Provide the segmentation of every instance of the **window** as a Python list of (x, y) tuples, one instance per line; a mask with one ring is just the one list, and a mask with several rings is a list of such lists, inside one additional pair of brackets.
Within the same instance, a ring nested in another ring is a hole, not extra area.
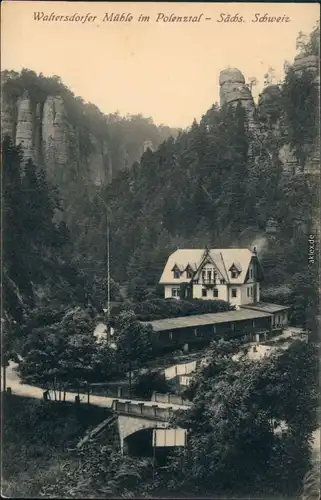
[(204, 271), (202, 271), (202, 280), (205, 281), (206, 277), (206, 272)]
[(191, 270), (187, 270), (187, 278), (190, 279), (193, 277), (193, 272)]
[(214, 289), (213, 291), (213, 295), (214, 297), (218, 297), (219, 293), (218, 294), (218, 289)]
[(237, 297), (237, 289), (236, 288), (232, 288), (232, 297), (235, 298)]
[(250, 272), (250, 278), (254, 277), (253, 276), (253, 271), (251, 267)]
[(179, 289), (175, 288), (172, 288), (172, 297), (179, 297)]
[(224, 279), (220, 279), (220, 284), (225, 284), (225, 280)]
[(210, 282), (212, 278), (212, 272), (210, 269), (207, 273), (208, 281)]
[(202, 295), (203, 297), (207, 297), (207, 290), (206, 289), (202, 289)]
[(198, 331), (196, 327), (194, 330), (194, 335), (197, 336), (198, 335)]
[(231, 277), (233, 278), (237, 278), (238, 276), (238, 272), (236, 270), (232, 270), (231, 273)]
[(172, 340), (173, 336), (173, 333), (171, 332), (169, 332), (169, 340)]
[(247, 297), (251, 296), (250, 295), (250, 290), (251, 289), (247, 288)]
[(174, 275), (174, 279), (178, 279), (180, 278), (180, 274), (181, 274), (179, 270), (177, 269), (175, 269), (173, 273)]
[(252, 298), (253, 294), (253, 287), (250, 287), (250, 295)]

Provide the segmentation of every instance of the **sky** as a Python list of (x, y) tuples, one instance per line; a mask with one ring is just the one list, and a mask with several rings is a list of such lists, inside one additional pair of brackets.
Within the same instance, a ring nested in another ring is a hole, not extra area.
[[(152, 117), (156, 124), (164, 124), (174, 127), (188, 127), (194, 118), (199, 119), (213, 103), (219, 102), (219, 75), (221, 70), (227, 67), (238, 67), (247, 79), (255, 76), (259, 82), (252, 90), (255, 99), (262, 90), (264, 75), (270, 66), (275, 70), (276, 81), (282, 78), (284, 61), (292, 62), (296, 54), (296, 38), (299, 31), (310, 33), (319, 18), (319, 5), (299, 3), (192, 3), (176, 2), (158, 3), (66, 2), (4, 1), (2, 5), (1, 26), (1, 69), (12, 69), (17, 71), (27, 68), (47, 76), (58, 75), (71, 90), (86, 101), (94, 103), (103, 113), (140, 114)], [(89, 21), (34, 20), (36, 12), (49, 16), (53, 12), (56, 16), (90, 15)], [(198, 16), (199, 22), (172, 22), (165, 20), (172, 14), (179, 16)], [(288, 18), (288, 22), (255, 22), (255, 15)], [(104, 21), (105, 14), (109, 17), (113, 14), (132, 14), (132, 21)], [(242, 17), (242, 22), (219, 22), (229, 14), (236, 19)], [(151, 17), (149, 21), (139, 22), (139, 14)]]

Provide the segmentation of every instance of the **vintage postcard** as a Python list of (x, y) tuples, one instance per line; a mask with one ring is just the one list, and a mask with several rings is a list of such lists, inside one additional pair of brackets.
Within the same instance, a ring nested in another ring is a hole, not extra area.
[(240, 498), (317, 500), (320, 496), (320, 421), (318, 373), (320, 354), (319, 266), (320, 232), (320, 44), (319, 5), (315, 3), (85, 2), (3, 1), (1, 15), (2, 255), (1, 361), (2, 432), (1, 439), (2, 496), (9, 498)]

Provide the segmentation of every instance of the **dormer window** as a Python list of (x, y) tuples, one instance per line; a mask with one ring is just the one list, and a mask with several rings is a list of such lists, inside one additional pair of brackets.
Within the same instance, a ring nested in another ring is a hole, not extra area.
[(237, 263), (233, 263), (230, 269), (229, 270), (231, 274), (231, 278), (234, 279), (238, 278), (242, 270), (241, 265)]
[(177, 264), (176, 263), (172, 269), (173, 274), (173, 278), (175, 279), (179, 279), (180, 278), (182, 273)]
[(188, 279), (192, 279), (194, 275), (194, 272), (190, 265), (188, 265), (185, 270), (186, 272), (186, 278)]

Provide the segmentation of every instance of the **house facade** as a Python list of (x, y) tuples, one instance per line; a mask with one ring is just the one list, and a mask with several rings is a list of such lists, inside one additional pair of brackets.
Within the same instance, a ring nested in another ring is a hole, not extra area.
[(224, 300), (235, 306), (239, 306), (260, 302), (260, 282), (264, 276), (255, 249), (251, 250), (246, 248), (229, 248), (227, 249), (178, 249), (169, 256), (159, 283), (164, 286), (164, 298), (194, 298), (206, 300)]

